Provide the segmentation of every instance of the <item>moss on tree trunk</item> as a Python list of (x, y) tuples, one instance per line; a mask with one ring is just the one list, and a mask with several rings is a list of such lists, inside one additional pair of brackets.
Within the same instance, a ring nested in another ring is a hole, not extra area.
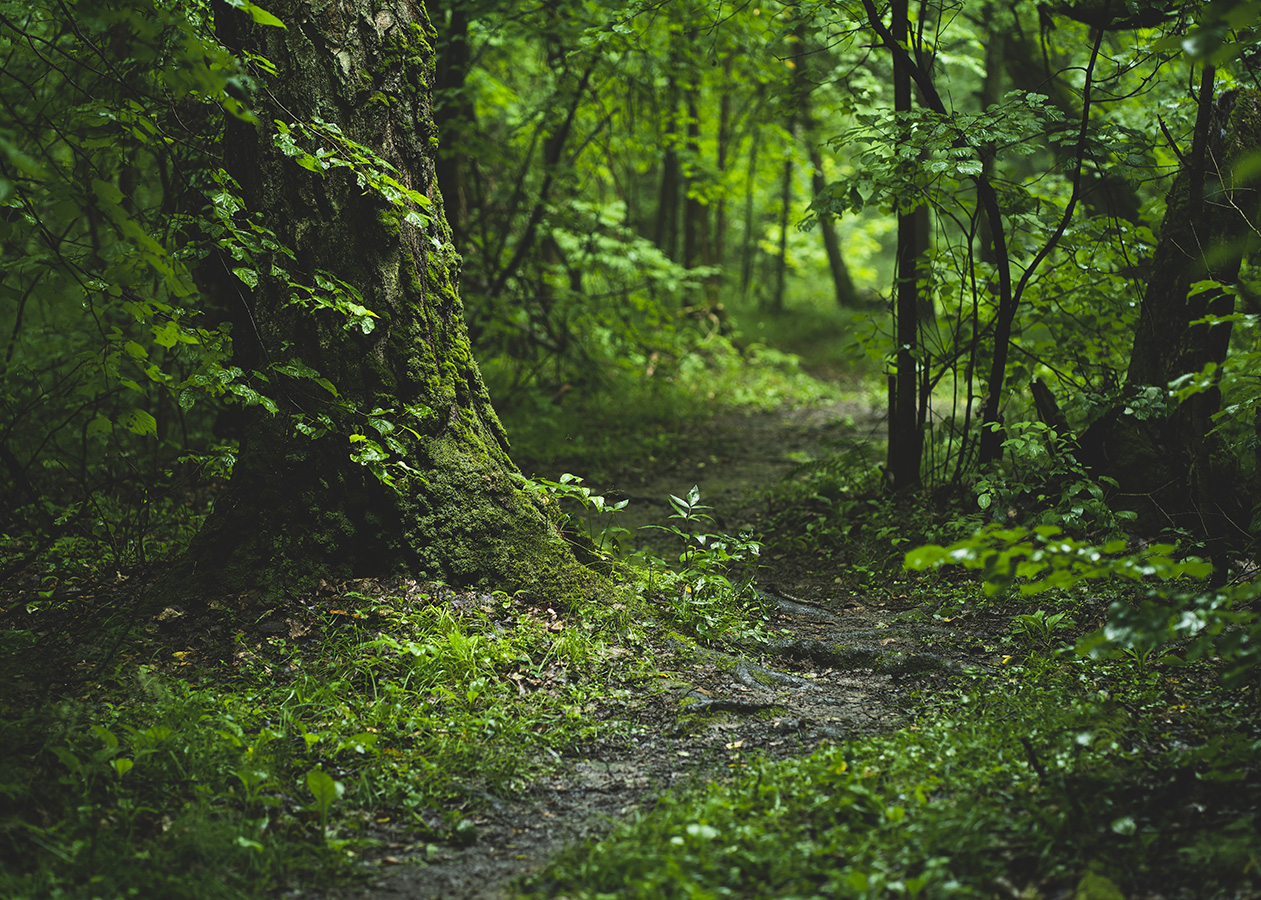
[[(217, 11), (219, 33), (233, 50), (266, 56), (277, 71), (262, 78), (253, 100), (259, 123), (229, 122), (225, 137), (226, 169), (239, 183), (246, 206), (296, 254), (294, 261), (277, 257), (289, 276), (271, 277), (261, 270), (257, 287), (235, 286), (250, 315), (234, 335), (237, 355), (261, 370), (296, 358), (333, 382), (337, 399), (312, 379), (272, 372), (266, 388), (282, 407), (277, 416), (250, 407), (234, 476), (206, 524), (168, 580), (185, 592), (211, 594), (298, 589), (323, 577), (405, 574), (461, 584), (482, 583), (507, 589), (582, 590), (594, 583), (591, 574), (575, 562), (544, 506), (517, 485), (505, 438), (470, 350), (457, 286), (459, 258), (452, 245), (433, 171), (437, 139), (432, 120), (433, 33), (421, 4), (280, 0), (267, 6), (287, 27), (265, 27), (226, 7)], [(420, 225), (405, 220), (403, 209), (364, 189), (346, 168), (315, 174), (276, 147), (277, 123), (329, 123), (394, 167), (396, 180), (429, 198)], [(366, 335), (338, 311), (292, 303), (291, 281), (315, 285), (318, 271), (355, 287), (377, 318)], [(373, 421), (393, 423), (392, 436), (403, 449), (386, 460), (397, 480), (392, 488), (351, 457), (351, 434), (381, 439)], [(327, 415), (335, 427), (316, 440), (295, 431), (295, 415), (310, 424)]]

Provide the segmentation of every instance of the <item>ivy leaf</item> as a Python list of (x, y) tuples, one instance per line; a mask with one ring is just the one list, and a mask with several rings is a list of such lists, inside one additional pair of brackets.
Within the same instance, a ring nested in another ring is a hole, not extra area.
[(232, 7), (246, 11), (257, 24), (287, 29), (284, 23), (273, 14), (248, 0), (227, 0)]

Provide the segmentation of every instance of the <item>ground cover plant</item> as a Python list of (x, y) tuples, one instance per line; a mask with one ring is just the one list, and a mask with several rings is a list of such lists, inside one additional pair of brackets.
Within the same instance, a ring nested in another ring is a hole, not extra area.
[[(58, 680), (37, 661), (52, 639), (44, 629), (66, 625), (55, 608), (30, 614), (31, 631), (8, 631), (4, 741), (3, 895), (7, 897), (76, 896), (255, 897), (314, 877), (327, 882), (367, 848), (474, 839), (467, 813), (489, 792), (517, 787), (560, 757), (556, 751), (601, 729), (590, 709), (642, 689), (647, 670), (615, 657), (644, 636), (627, 610), (531, 608), (506, 595), (459, 593), (434, 584), (334, 586), (273, 609), (264, 622), (234, 617), (227, 631), (194, 613), (167, 612), (134, 627), (147, 639), (116, 642), (111, 654), (85, 661), (50, 698), (46, 692)], [(77, 635), (86, 645), (62, 650), (94, 652), (91, 635)], [(164, 651), (150, 655), (150, 642), (163, 639)]]
[(886, 733), (823, 745), (807, 757), (787, 762), (755, 757), (703, 786), (668, 795), (650, 811), (562, 857), (527, 885), (529, 897), (1050, 897), (1248, 897), (1261, 891), (1257, 700), (1253, 646), (1255, 584), (1215, 592), (1202, 580), (1210, 567), (1196, 559), (1172, 559), (1173, 546), (1091, 548), (1045, 527), (1036, 532), (997, 532), (907, 554), (908, 565), (923, 570), (953, 562), (984, 571), (987, 581), (938, 574), (915, 585), (886, 572), (885, 583), (919, 603), (903, 607), (911, 620), (953, 625), (987, 613), (1006, 625), (986, 637), (993, 662), (960, 676), (940, 677), (918, 695), (909, 724)]
[(1140, 674), (1126, 664), (1108, 666), (1039, 653), (961, 686), (935, 691), (921, 707), (913, 724), (892, 734), (826, 747), (797, 762), (752, 761), (741, 771), (695, 792), (668, 796), (654, 810), (592, 845), (567, 854), (534, 883), (532, 897), (796, 897), (1195, 896), (1252, 896), (1258, 888), (1257, 733), (1249, 695), (1215, 693), (1208, 673), (1150, 671)]

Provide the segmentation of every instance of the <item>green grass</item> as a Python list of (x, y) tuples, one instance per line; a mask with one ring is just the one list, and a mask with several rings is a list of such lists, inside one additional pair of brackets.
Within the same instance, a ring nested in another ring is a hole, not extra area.
[[(1216, 694), (1196, 675), (1135, 677), (1129, 668), (1045, 657), (1026, 667), (1009, 667), (954, 694), (924, 698), (915, 725), (890, 734), (827, 747), (800, 761), (754, 763), (743, 774), (692, 793), (666, 796), (652, 811), (616, 828), (606, 839), (567, 854), (533, 882), (530, 896), (577, 900), (754, 898), (1071, 896), (1097, 898), (1144, 895), (1211, 897), (1252, 896), (1261, 888), (1261, 837), (1256, 808), (1261, 781), (1255, 765), (1261, 739), (1242, 696)], [(1199, 704), (1202, 690), (1218, 699)]]
[[(623, 607), (577, 607), (562, 621), (555, 612), (521, 606), (504, 595), (456, 595), (436, 589), (374, 599), (346, 596), (335, 601), (341, 611), (289, 609), (283, 633), (266, 636), (243, 628), (223, 646), (164, 652), (156, 662), (133, 657), (162, 643), (129, 644), (111, 668), (54, 702), (18, 690), (24, 675), (10, 670), (0, 708), (0, 896), (8, 898), (260, 898), (300, 879), (326, 881), (347, 872), (356, 854), (376, 842), (459, 839), (465, 815), (489, 793), (518, 786), (547, 767), (555, 750), (606, 727), (590, 711), (637, 689), (638, 667), (613, 659), (607, 640), (635, 644), (640, 616)], [(29, 651), (10, 660), (31, 666)]]
[(354, 860), (384, 842), (423, 851), (427, 842), (468, 841), (472, 816), (492, 795), (518, 790), (556, 764), (566, 746), (631, 728), (616, 715), (651, 694), (660, 666), (649, 646), (666, 633), (718, 645), (756, 631), (756, 595), (747, 589), (758, 547), (713, 534), (698, 542), (692, 531), (705, 521), (699, 497), (691, 498), (676, 535), (687, 548), (681, 573), (657, 561), (636, 568), (604, 558), (623, 581), (610, 599), (558, 598), (549, 606), (531, 606), (503, 593), (454, 592), (438, 585), (364, 583), (362, 590), (332, 589), (261, 611), (221, 601), (200, 612), (166, 610), (150, 621), (98, 583), (74, 594), (34, 598), (23, 609), (25, 627), (0, 630), (0, 748), (0, 896), (14, 900), (155, 897), (194, 900), (263, 897), (299, 884), (326, 884), (354, 875)]

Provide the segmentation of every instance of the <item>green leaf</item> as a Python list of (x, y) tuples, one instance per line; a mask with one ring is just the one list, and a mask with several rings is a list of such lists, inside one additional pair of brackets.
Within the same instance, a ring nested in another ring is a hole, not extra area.
[(947, 553), (944, 547), (936, 545), (925, 545), (907, 553), (905, 560), (905, 567), (916, 570), (923, 570), (936, 565), (946, 558)]
[(314, 798), (321, 817), (325, 817), (334, 802), (344, 794), (344, 785), (334, 779), (321, 769), (313, 769), (307, 775), (306, 779), (307, 785)]
[(156, 419), (149, 413), (142, 410), (133, 409), (127, 411), (120, 416), (118, 424), (132, 432), (140, 436), (156, 435)]
[(177, 322), (173, 320), (168, 320), (163, 326), (154, 326), (153, 331), (155, 343), (168, 349), (173, 347), (179, 342), (180, 330)]
[(246, 0), (243, 7), (250, 15), (255, 22), (262, 25), (277, 27), (287, 30), (287, 26), (277, 17), (273, 14), (262, 8)]
[(116, 206), (121, 205), (123, 199), (123, 195), (120, 189), (114, 184), (98, 179), (92, 179), (91, 183), (94, 192), (101, 203)]

